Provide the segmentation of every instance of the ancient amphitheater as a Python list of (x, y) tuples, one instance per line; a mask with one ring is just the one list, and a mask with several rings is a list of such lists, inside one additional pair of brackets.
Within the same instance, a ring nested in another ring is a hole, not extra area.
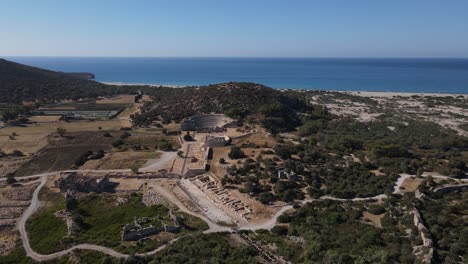
[(192, 116), (184, 120), (181, 124), (180, 129), (183, 131), (212, 132), (213, 131), (224, 131), (226, 128), (239, 126), (236, 120), (230, 118), (223, 114), (207, 114), (205, 115), (200, 115)]

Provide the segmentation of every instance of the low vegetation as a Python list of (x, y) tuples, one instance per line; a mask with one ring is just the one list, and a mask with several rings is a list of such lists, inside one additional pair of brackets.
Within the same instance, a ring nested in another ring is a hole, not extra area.
[(424, 220), (431, 233), (436, 250), (436, 262), (441, 263), (460, 263), (468, 258), (468, 221), (466, 217), (468, 214), (468, 193), (466, 187), (464, 191), (462, 190), (441, 195), (432, 194), (424, 199), (418, 201), (417, 205), (420, 210)]
[(277, 252), (294, 263), (414, 263), (414, 258), (410, 242), (404, 236), (397, 226), (388, 222), (384, 223), (383, 228), (377, 228), (361, 221), (365, 208), (357, 203), (353, 205), (340, 202), (328, 201), (307, 203), (292, 214), (285, 214), (278, 219), (282, 225), (277, 226), (269, 232), (265, 231), (250, 235), (256, 239), (265, 243), (274, 243), (277, 247)]
[(212, 234), (208, 235), (192, 235), (182, 238), (167, 248), (156, 255), (153, 260), (150, 260), (149, 263), (188, 263), (192, 264), (201, 263), (259, 263), (255, 258), (257, 252), (252, 247), (245, 245), (232, 246), (228, 241), (226, 236), (221, 234)]

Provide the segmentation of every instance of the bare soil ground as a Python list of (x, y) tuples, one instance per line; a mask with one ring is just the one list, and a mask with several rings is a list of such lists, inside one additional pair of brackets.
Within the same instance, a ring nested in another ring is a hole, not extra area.
[(405, 180), (402, 185), (403, 189), (400, 190), (403, 192), (414, 192), (416, 191), (423, 180), (422, 179), (414, 178), (409, 178)]
[(266, 143), (269, 147), (273, 146), (275, 143), (275, 139), (270, 136), (269, 136), (264, 132), (256, 132), (247, 136), (237, 139), (233, 139), (233, 144), (237, 145), (246, 144), (252, 143), (257, 145), (262, 146)]
[[(26, 154), (36, 153), (48, 144), (48, 136), (56, 131), (58, 127), (66, 128), (67, 133), (91, 131), (99, 131), (99, 126), (104, 130), (120, 130), (121, 125), (119, 120), (110, 120), (104, 121), (76, 121), (70, 122), (60, 121), (57, 123), (39, 123), (27, 125), (23, 127), (7, 127), (0, 130), (0, 149), (8, 153), (14, 150), (19, 150)], [(15, 139), (10, 139), (10, 137), (14, 133), (18, 135), (13, 138)]]
[[(456, 97), (466, 103), (468, 99), (467, 95), (441, 94), (426, 94), (404, 93), (366, 92), (345, 92), (344, 94), (361, 97), (369, 102), (373, 102), (374, 105), (368, 103), (351, 101), (352, 100), (335, 98), (335, 95), (330, 94), (315, 96), (312, 101), (324, 105), (329, 109), (331, 113), (338, 115), (349, 116), (365, 122), (371, 121), (383, 114), (391, 112), (400, 118), (408, 118), (416, 120), (421, 120), (433, 122), (454, 130), (463, 135), (468, 135), (468, 132), (461, 127), (468, 122), (468, 112), (467, 108), (453, 100)], [(453, 101), (445, 101), (448, 97)]]
[(0, 187), (0, 255), (6, 255), (16, 247), (16, 242), (18, 235), (14, 229), (16, 225), (17, 218), (21, 215), (29, 204), (29, 200), (31, 199), (33, 190), (39, 185), (36, 181), (22, 185), (18, 184)]
[(117, 95), (115, 96), (107, 97), (97, 100), (96, 101), (97, 104), (133, 104), (134, 102), (134, 96), (132, 95)]
[(0, 256), (3, 256), (8, 255), (11, 251), (15, 249), (16, 245), (16, 241), (18, 237), (17, 233), (12, 231), (13, 230), (5, 230), (1, 231), (0, 229)]
[(118, 182), (119, 184), (116, 189), (118, 191), (134, 191), (139, 190), (141, 186), (145, 184), (145, 182), (141, 180), (136, 179), (112, 178), (111, 182)]
[(369, 223), (376, 227), (380, 228), (382, 227), (381, 220), (384, 217), (385, 213), (378, 215), (374, 215), (367, 212), (364, 212), (363, 215), (363, 221), (367, 223)]
[(107, 154), (105, 157), (99, 160), (90, 160), (80, 167), (82, 169), (101, 169), (105, 170), (112, 169), (128, 169), (134, 166), (141, 167), (149, 161), (154, 159), (158, 159), (161, 155), (161, 152), (149, 151), (142, 151), (138, 152), (134, 151), (126, 151), (124, 152), (115, 152)]
[(32, 122), (41, 123), (46, 123), (59, 122), (61, 116), (41, 116), (37, 115), (39, 116), (33, 116), (28, 119)]
[(111, 142), (115, 139), (107, 137), (103, 137), (99, 132), (80, 132), (78, 133), (67, 133), (64, 137), (54, 134), (48, 137), (48, 146), (44, 148), (23, 165), (15, 174), (20, 176), (29, 175), (51, 171), (57, 171), (71, 168), (79, 157), (88, 150), (94, 151), (103, 150), (107, 152), (112, 149)]
[(22, 164), (28, 160), (28, 158), (26, 157), (3, 157), (5, 158), (0, 158), (0, 177), (3, 177), (17, 170)]

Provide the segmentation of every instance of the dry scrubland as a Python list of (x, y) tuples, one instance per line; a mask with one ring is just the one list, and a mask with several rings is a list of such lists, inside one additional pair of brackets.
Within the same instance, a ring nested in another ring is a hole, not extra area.
[[(58, 127), (62, 127), (68, 132), (88, 132), (86, 131), (94, 132), (99, 131), (99, 126), (104, 130), (118, 130), (121, 128), (121, 124), (119, 120), (107, 120), (105, 121), (74, 121), (70, 122), (60, 121), (56, 123), (42, 123), (30, 124), (23, 127), (7, 127), (0, 130), (0, 148), (4, 151), (8, 153), (14, 150), (19, 150), (26, 154), (31, 154), (36, 153), (41, 149), (47, 145), (49, 135), (56, 132)], [(13, 138), (15, 139), (10, 139), (10, 137), (14, 133), (18, 135)]]
[[(254, 209), (247, 226), (274, 228), (243, 233), (236, 243), (254, 240), (260, 252), (244, 253), (262, 259), (266, 253), (296, 263), (328, 261), (343, 259), (373, 263), (409, 263), (430, 257), (430, 249), (420, 237), (422, 233), (413, 223), (414, 211), (418, 206), (429, 220), (428, 227), (434, 233), (436, 254), (433, 261), (464, 259), (463, 241), (456, 232), (445, 232), (447, 220), (432, 215), (430, 208), (438, 205), (441, 198), (435, 194), (434, 188), (459, 183), (452, 179), (447, 180), (445, 172), (463, 172), (462, 163), (468, 156), (462, 138), (456, 135), (467, 135), (463, 125), (468, 123), (468, 108), (465, 97), (430, 96), (368, 93), (343, 93), (311, 91), (308, 96), (313, 104), (325, 105), (334, 116), (319, 108), (313, 109), (301, 116), (306, 121), (294, 131), (281, 131), (277, 133), (260, 126), (260, 121), (253, 125), (246, 121), (240, 129), (228, 129), (226, 134), (233, 138), (231, 146), (214, 148), (209, 175), (231, 195)], [(135, 128), (128, 132), (130, 136), (122, 138), (120, 128), (129, 124), (130, 115), (139, 111), (140, 105), (134, 104), (109, 121), (58, 122), (52, 118), (33, 118), (38, 123), (17, 128), (15, 139), (10, 139), (11, 128), (0, 130), (4, 135), (0, 140), (0, 146), (9, 143), (17, 149), (29, 147), (36, 155), (19, 169), (18, 175), (26, 175), (43, 171), (70, 168), (81, 152), (103, 149), (107, 154), (100, 159), (87, 161), (80, 169), (125, 169), (151, 164), (161, 156), (160, 150), (181, 147), (175, 132), (179, 126), (173, 122), (164, 126), (169, 132), (164, 135), (160, 118), (142, 124), (147, 128)], [(100, 234), (100, 238), (86, 231), (74, 242), (93, 242), (129, 253), (132, 249), (149, 250), (175, 237), (167, 234), (150, 239), (161, 240), (133, 244), (117, 243), (119, 229), (108, 223), (115, 219), (128, 219), (148, 212), (135, 197), (155, 192), (165, 197), (164, 206), (169, 200), (185, 212), (203, 214), (223, 226), (233, 219), (245, 224), (228, 206), (217, 203), (214, 195), (196, 186), (189, 180), (160, 179), (156, 180), (119, 178), (117, 192), (138, 191), (126, 206), (117, 205), (115, 195), (80, 197), (83, 209), (89, 214), (78, 212), (94, 226), (88, 229)], [(63, 221), (59, 223), (52, 213), (56, 210), (51, 203), (45, 203), (44, 208), (29, 223), (34, 247), (42, 252), (52, 252), (73, 244), (63, 236)], [(194, 141), (184, 142), (182, 149), (189, 158), (187, 168), (200, 165), (205, 154), (199, 145), (204, 134), (197, 133)], [(184, 237), (160, 253), (168, 259), (177, 248), (189, 253), (195, 242), (198, 247), (209, 236), (199, 234), (197, 240)], [(450, 228), (460, 229), (465, 220), (458, 215), (466, 214), (457, 203), (446, 204), (451, 214), (457, 215), (457, 220)], [(129, 98), (124, 95), (98, 101), (97, 104), (130, 103)], [(233, 145), (245, 155), (229, 158)], [(41, 147), (32, 149), (34, 135), (42, 135), (35, 140), (43, 140)], [(58, 123), (67, 130), (63, 137), (55, 133)], [(43, 233), (50, 223), (55, 223), (50, 236)], [(217, 245), (207, 245), (196, 250), (206, 252)], [(420, 177), (410, 176), (420, 172), (419, 167), (428, 170)], [(181, 170), (183, 159), (177, 158), (176, 169)], [(120, 209), (125, 208), (136, 215), (127, 214)], [(440, 177), (433, 181), (429, 174)], [(189, 143), (191, 147), (189, 153), (185, 152)], [(432, 123), (418, 123), (421, 119)], [(289, 174), (278, 175), (279, 170)], [(443, 141), (450, 136), (453, 141)], [(40, 199), (50, 199), (42, 194)], [(284, 214), (273, 215), (280, 210)], [(29, 146), (26, 135), (30, 135)], [(305, 199), (311, 203), (300, 203)], [(96, 206), (106, 207), (105, 211)]]

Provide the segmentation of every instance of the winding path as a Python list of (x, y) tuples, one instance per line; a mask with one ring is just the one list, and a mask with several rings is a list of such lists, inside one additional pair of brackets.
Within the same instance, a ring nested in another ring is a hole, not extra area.
[[(80, 249), (98, 251), (116, 258), (126, 258), (130, 255), (120, 253), (110, 248), (86, 243), (73, 246), (71, 248), (46, 255), (38, 253), (31, 248), (28, 235), (26, 229), (26, 223), (29, 217), (37, 211), (41, 203), (38, 197), (40, 191), (47, 181), (47, 177), (61, 172), (51, 172), (16, 178), (23, 179), (40, 178), (40, 183), (34, 191), (30, 205), (23, 213), (17, 223), (17, 227), (20, 233), (23, 245), (26, 255), (37, 261), (46, 261), (59, 258), (70, 253), (76, 249)], [(208, 224), (209, 228), (202, 233), (231, 232), (235, 232), (232, 228), (221, 226), (211, 221), (206, 217), (202, 215), (194, 213), (187, 208), (177, 199), (173, 195), (161, 188), (160, 187), (161, 194), (167, 198), (177, 206), (181, 211), (200, 218)], [(246, 225), (238, 229), (254, 231), (261, 229), (272, 229), (276, 224), (278, 217), (288, 210), (292, 209), (293, 205), (287, 205), (282, 207), (271, 219), (263, 223)], [(344, 199), (327, 196), (323, 196), (317, 199), (306, 199), (300, 202), (303, 204), (319, 200), (354, 201), (367, 201), (369, 200), (384, 199), (388, 197), (384, 193), (373, 197), (362, 198)], [(156, 254), (182, 237), (178, 237), (159, 247), (151, 251), (145, 253), (137, 254), (139, 256), (146, 256)], [(394, 187), (394, 194), (400, 193), (400, 188), (406, 179), (414, 175), (401, 174)], [(78, 172), (115, 172), (124, 170), (74, 170)], [(168, 161), (172, 157), (163, 155), (164, 160)], [(446, 179), (449, 177), (443, 176), (434, 176), (432, 177)], [(157, 166), (153, 164), (150, 169), (155, 169)], [(466, 182), (468, 179), (461, 179), (460, 182)], [(5, 180), (5, 178), (0, 178), (0, 181)], [(144, 168), (149, 170), (149, 167)]]

